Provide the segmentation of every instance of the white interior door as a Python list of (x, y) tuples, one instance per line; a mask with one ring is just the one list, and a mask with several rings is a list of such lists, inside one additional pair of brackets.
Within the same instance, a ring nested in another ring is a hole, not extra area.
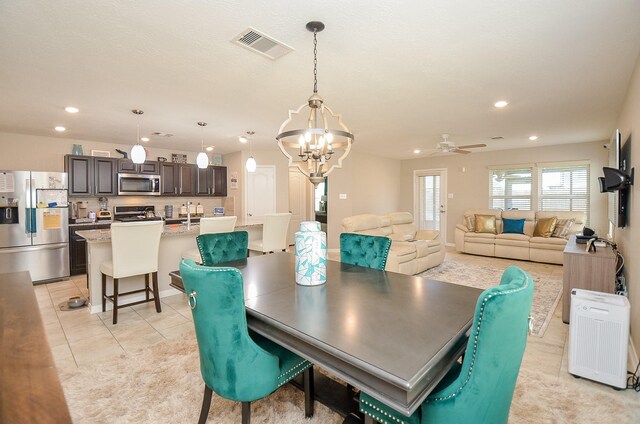
[(265, 214), (276, 212), (276, 193), (275, 166), (257, 166), (256, 171), (252, 173), (247, 173), (247, 187), (246, 194), (247, 216), (246, 218), (248, 223), (262, 223)]
[(291, 169), (289, 171), (289, 212), (292, 214), (287, 239), (289, 246), (294, 244), (295, 233), (300, 227), (300, 223), (308, 219), (307, 206), (307, 187), (308, 183), (306, 177), (297, 170)]
[(446, 187), (446, 169), (434, 169), (430, 170), (420, 170), (414, 171), (414, 215), (416, 224), (419, 230), (439, 230), (442, 243), (446, 243), (447, 194)]

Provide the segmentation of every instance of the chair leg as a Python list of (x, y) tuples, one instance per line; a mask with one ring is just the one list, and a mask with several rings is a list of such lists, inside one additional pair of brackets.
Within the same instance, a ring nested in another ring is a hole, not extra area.
[(251, 402), (242, 402), (242, 424), (250, 424), (251, 408)]
[(207, 418), (210, 408), (212, 396), (212, 390), (205, 384), (204, 396), (199, 419), (198, 424), (202, 424), (206, 423)]
[(157, 271), (152, 273), (153, 288), (154, 300), (156, 308), (157, 313), (161, 313), (161, 307), (159, 295), (158, 282), (158, 275)]
[(104, 274), (101, 275), (102, 283), (102, 312), (105, 312), (106, 310), (106, 275)]
[(313, 417), (314, 413), (314, 396), (315, 398), (314, 389), (314, 374), (313, 365), (304, 372), (304, 381), (305, 403), (305, 418), (309, 418)]
[(118, 280), (117, 278), (113, 278), (114, 291), (113, 292), (113, 325), (117, 324), (118, 304)]
[(150, 291), (149, 280), (149, 273), (145, 274), (145, 300), (148, 301), (150, 300), (149, 291)]

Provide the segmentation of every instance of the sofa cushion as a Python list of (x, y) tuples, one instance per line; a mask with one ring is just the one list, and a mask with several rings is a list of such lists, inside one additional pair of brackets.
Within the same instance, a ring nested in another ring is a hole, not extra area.
[(558, 219), (570, 219), (574, 217), (575, 221), (570, 230), (570, 233), (575, 233), (581, 231), (586, 222), (587, 217), (585, 212), (567, 211), (539, 211), (535, 213), (536, 220), (542, 218), (554, 217), (554, 216)]
[(402, 263), (416, 258), (416, 247), (414, 242), (402, 242), (392, 241), (390, 250), (390, 254), (394, 255), (397, 259), (399, 263)]
[(564, 250), (567, 240), (562, 238), (544, 237), (530, 237), (530, 249)]
[(520, 234), (524, 234), (524, 226), (525, 220), (524, 218), (520, 219), (511, 219), (503, 218), (503, 228), (502, 233)]
[(556, 237), (563, 238), (567, 239), (569, 235), (571, 228), (575, 222), (575, 218), (568, 219), (557, 219), (556, 226), (552, 234), (552, 237)]
[(556, 217), (546, 218), (538, 219), (536, 223), (533, 235), (535, 237), (545, 237), (550, 238), (556, 225), (557, 219)]
[(392, 233), (404, 236), (409, 236), (408, 240), (411, 240), (415, 238), (416, 230), (416, 226), (412, 223), (405, 224), (391, 224)]
[(530, 237), (523, 234), (504, 233), (496, 235), (495, 245), (520, 247), (529, 248), (530, 242), (529, 244)]
[(475, 232), (480, 233), (487, 233), (496, 234), (496, 217), (493, 215), (483, 215), (475, 214)]
[(378, 229), (381, 225), (380, 219), (377, 215), (369, 214), (363, 214), (347, 217), (342, 220), (342, 224), (346, 232), (360, 232), (365, 230)]
[(464, 239), (466, 243), (475, 243), (490, 244), (494, 244), (495, 242), (496, 235), (489, 233), (474, 233), (468, 232), (470, 233), (466, 233)]
[(411, 213), (407, 212), (392, 212), (394, 213), (389, 213), (384, 216), (388, 217), (390, 219), (390, 223), (391, 225), (402, 224), (413, 224), (413, 217)]

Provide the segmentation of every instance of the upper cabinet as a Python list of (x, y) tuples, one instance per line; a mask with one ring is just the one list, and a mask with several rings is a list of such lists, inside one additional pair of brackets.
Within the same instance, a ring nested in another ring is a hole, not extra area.
[(65, 170), (68, 174), (69, 188), (69, 196), (105, 196), (117, 194), (117, 185), (116, 181), (117, 173), (117, 159), (113, 158), (68, 155), (65, 158)]
[(118, 159), (118, 173), (142, 174), (159, 175), (159, 162), (155, 161), (146, 161), (141, 164), (135, 164), (129, 159)]
[(196, 194), (196, 180), (197, 176), (196, 169), (198, 169), (196, 165), (190, 164), (166, 163), (160, 163), (161, 189), (161, 194), (168, 196), (192, 196)]
[(223, 166), (210, 166), (203, 169), (197, 168), (196, 195), (205, 196), (227, 196), (227, 169)]
[(142, 164), (135, 164), (130, 160), (113, 158), (67, 155), (65, 159), (65, 170), (68, 174), (69, 186), (69, 196), (114, 196), (118, 194), (117, 179), (118, 173), (125, 174), (140, 174), (161, 175), (161, 196), (227, 196), (227, 168), (223, 166), (210, 166), (205, 169), (200, 169), (196, 165), (149, 161)]

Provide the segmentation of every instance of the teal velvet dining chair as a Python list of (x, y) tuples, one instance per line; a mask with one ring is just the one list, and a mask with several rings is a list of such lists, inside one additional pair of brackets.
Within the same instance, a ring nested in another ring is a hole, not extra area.
[(200, 414), (199, 423), (205, 423), (209, 412), (213, 391), (221, 397), (242, 403), (242, 424), (250, 423), (250, 403), (265, 397), (298, 375), (304, 372), (305, 400), (305, 417), (313, 416), (313, 368), (311, 363), (277, 344), (255, 333), (248, 330), (245, 310), (242, 274), (237, 268), (200, 266), (190, 259), (184, 259), (179, 266), (188, 300), (191, 307), (200, 357), (201, 374), (205, 383), (204, 396)]
[(518, 267), (512, 266), (505, 270), (499, 285), (483, 291), (477, 301), (471, 335), (468, 341), (464, 358), (461, 364), (457, 362), (415, 413), (409, 418), (364, 393), (360, 397), (360, 411), (382, 424), (456, 423), (493, 424), (507, 423), (512, 399), (527, 339), (534, 286), (531, 276)]
[(340, 233), (340, 257), (342, 263), (377, 269), (384, 270), (386, 265), (388, 255), (392, 240), (386, 237), (351, 233)]
[(248, 252), (248, 233), (245, 231), (232, 231), (234, 232), (214, 233), (201, 234), (196, 239), (197, 244), (202, 260), (202, 264), (206, 266), (213, 266), (218, 264), (235, 260), (247, 258)]

